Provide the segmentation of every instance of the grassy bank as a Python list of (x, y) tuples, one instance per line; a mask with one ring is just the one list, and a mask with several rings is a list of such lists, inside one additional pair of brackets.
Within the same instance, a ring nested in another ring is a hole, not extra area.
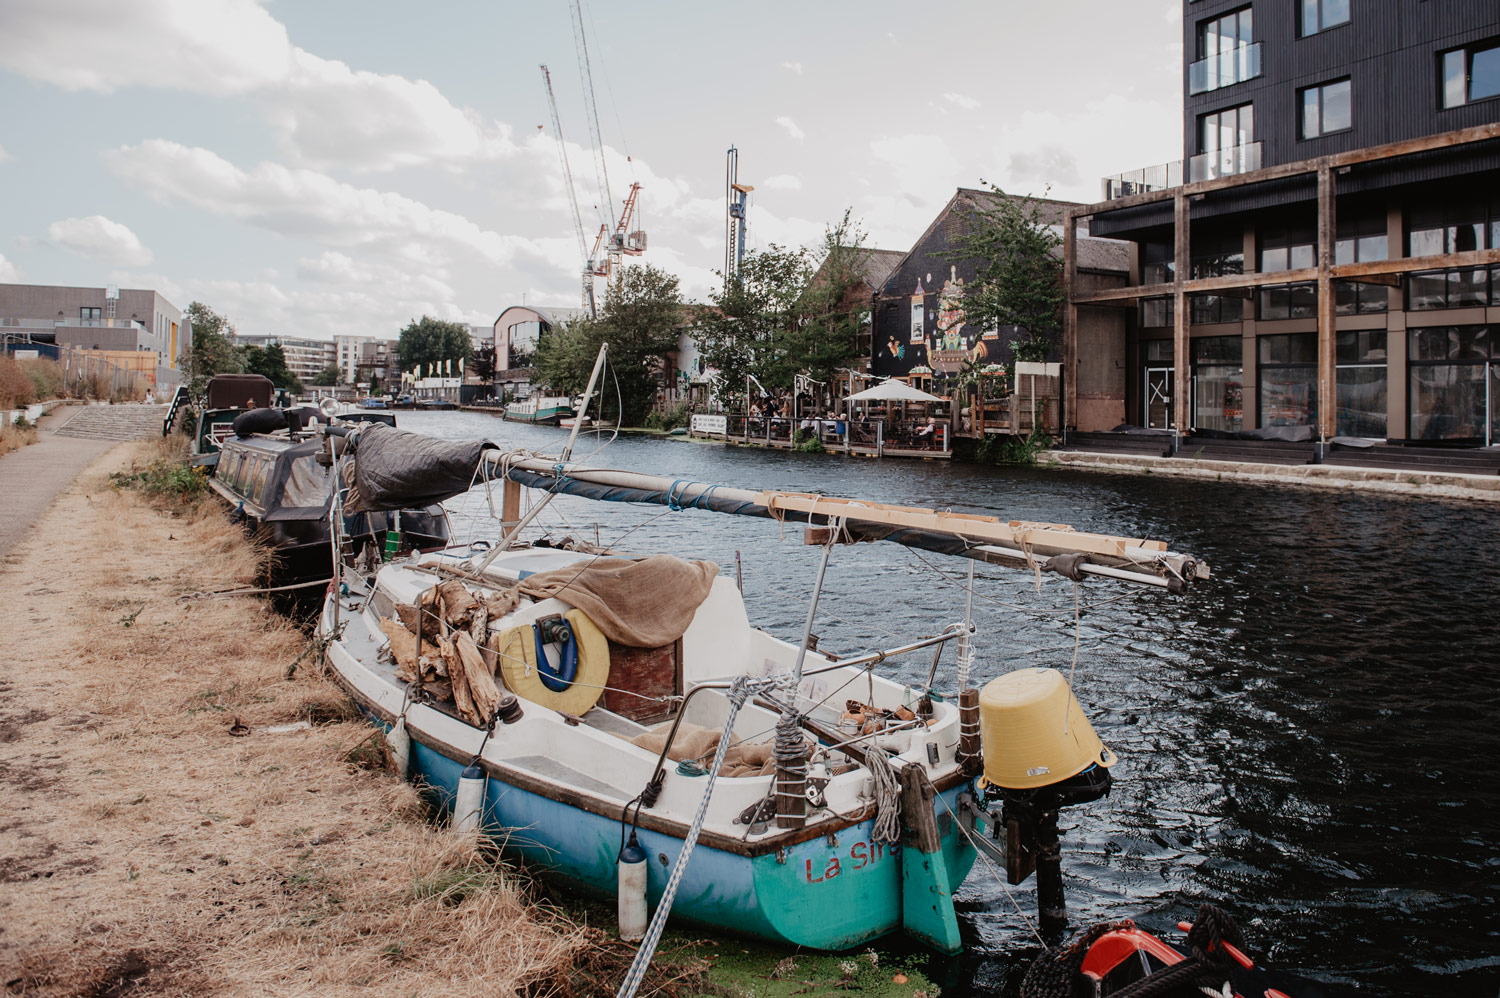
[(37, 432), (34, 426), (28, 425), (5, 425), (0, 427), (0, 457), (34, 443), (37, 441)]
[[(260, 556), (214, 505), (163, 501), (106, 476), (161, 457), (147, 444), (110, 452), (64, 494), (0, 571), (11, 626), (11, 650), (0, 665), (0, 791), (8, 801), (0, 820), (0, 978), (11, 995), (218, 994), (591, 994), (612, 991), (629, 952), (574, 919), (537, 905), (527, 881), (476, 846), (432, 824), (417, 794), (379, 769), (368, 728), (307, 656), (288, 679), (288, 668), (307, 648), (306, 636), (253, 600), (185, 600), (180, 596), (241, 585), (255, 577)], [(690, 965), (675, 972), (687, 982), (696, 976)]]

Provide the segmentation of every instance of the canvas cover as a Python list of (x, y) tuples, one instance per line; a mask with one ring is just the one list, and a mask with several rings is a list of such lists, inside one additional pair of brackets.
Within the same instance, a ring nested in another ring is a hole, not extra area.
[(634, 647), (657, 648), (677, 641), (689, 626), (698, 607), (704, 602), (720, 569), (716, 563), (705, 561), (686, 561), (664, 553), (640, 560), (597, 558), (580, 567), (569, 567), (538, 573), (520, 580), (519, 592), (536, 600), (554, 597), (586, 613), (611, 642)]
[(468, 490), (484, 451), (497, 446), (487, 441), (448, 441), (397, 429), (382, 423), (370, 423), (361, 428), (355, 449), (354, 480), (346, 507), (349, 512), (366, 512), (413, 508), (434, 504)]
[(270, 380), (262, 375), (252, 374), (228, 374), (214, 376), (209, 382), (206, 389), (206, 408), (245, 408), (247, 401), (254, 402), (252, 408), (267, 407), (271, 405), (276, 388)]

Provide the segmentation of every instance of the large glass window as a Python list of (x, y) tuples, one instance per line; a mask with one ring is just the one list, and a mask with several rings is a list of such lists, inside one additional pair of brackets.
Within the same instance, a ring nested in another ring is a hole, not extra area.
[[(1337, 238), (1335, 244), (1335, 264), (1388, 260), (1388, 248), (1387, 219), (1382, 211), (1368, 211), (1362, 214), (1358, 213), (1341, 214), (1338, 220)], [(1381, 285), (1342, 280), (1334, 282), (1337, 314), (1358, 314), (1387, 311), (1388, 306), (1387, 288)]]
[(1300, 17), (1300, 34), (1305, 37), (1315, 34), (1325, 29), (1350, 22), (1350, 0), (1298, 0)]
[(1383, 330), (1337, 332), (1335, 339), (1337, 402), (1336, 433), (1342, 436), (1371, 437), (1387, 437), (1387, 394), (1388, 390), (1387, 333)]
[(1263, 286), (1258, 293), (1258, 318), (1263, 321), (1312, 318), (1317, 317), (1317, 285), (1313, 282)]
[(1475, 101), (1500, 96), (1500, 40), (1490, 40), (1443, 53), (1440, 57), (1442, 80), (1442, 106), (1449, 109)]
[(1409, 395), (1409, 431), (1412, 439), (1490, 442), (1492, 437), (1491, 405), (1500, 401), (1490, 399), (1489, 383), (1498, 366), (1491, 328), (1484, 326), (1449, 326), (1408, 329), (1410, 386)]
[(1142, 284), (1147, 285), (1173, 282), (1175, 278), (1175, 263), (1174, 248), (1171, 241), (1147, 240), (1141, 244), (1142, 276)]
[(1264, 226), (1260, 235), (1260, 272), (1276, 272), (1291, 269), (1303, 269), (1315, 266), (1317, 262), (1314, 230), (1311, 224), (1285, 223), (1271, 223)]
[(1240, 336), (1195, 337), (1191, 342), (1192, 358), (1193, 424), (1194, 428), (1236, 431), (1242, 429), (1243, 413), (1243, 342)]
[(1345, 79), (1303, 89), (1300, 93), (1300, 137), (1306, 139), (1346, 130), (1352, 128), (1352, 88), (1350, 79)]
[(1243, 299), (1234, 296), (1209, 294), (1194, 294), (1189, 297), (1190, 309), (1190, 324), (1205, 324), (1240, 321), (1243, 317)]
[(1142, 299), (1141, 303), (1140, 322), (1141, 326), (1149, 328), (1173, 326), (1175, 321), (1174, 312), (1173, 297), (1159, 297)]
[(1317, 337), (1315, 333), (1258, 336), (1259, 422), (1260, 427), (1316, 424), (1318, 400)]
[(1246, 6), (1219, 16), (1200, 21), (1197, 27), (1197, 59), (1189, 67), (1189, 93), (1201, 93), (1260, 76), (1260, 46), (1254, 44), (1252, 7)]
[(1483, 268), (1456, 269), (1416, 272), (1407, 276), (1407, 309), (1415, 311), (1500, 304), (1500, 283), (1494, 279), (1500, 271)]
[[(1253, 104), (1247, 103), (1200, 116), (1199, 121), (1199, 148), (1202, 153), (1219, 153), (1228, 158), (1232, 157), (1233, 151), (1255, 142)], [(1244, 172), (1237, 169), (1225, 169), (1226, 173)]]

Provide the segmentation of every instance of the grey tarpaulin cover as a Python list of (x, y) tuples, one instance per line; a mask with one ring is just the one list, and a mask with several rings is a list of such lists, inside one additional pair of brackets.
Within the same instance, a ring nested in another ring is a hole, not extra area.
[(719, 573), (716, 563), (705, 561), (686, 561), (663, 553), (637, 561), (619, 558), (596, 558), (580, 567), (569, 567), (540, 572), (522, 579), (518, 588), (522, 594), (538, 600), (554, 597), (586, 613), (610, 641), (634, 647), (657, 648), (674, 642), (683, 635)]
[(465, 492), (470, 487), (483, 452), (497, 446), (487, 441), (445, 441), (371, 422), (361, 428), (355, 450), (354, 481), (346, 507), (349, 512), (383, 511), (425, 506)]

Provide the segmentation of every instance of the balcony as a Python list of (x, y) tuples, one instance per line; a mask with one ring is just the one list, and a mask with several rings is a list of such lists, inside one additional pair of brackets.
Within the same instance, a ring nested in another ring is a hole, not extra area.
[(1170, 189), (1183, 185), (1183, 165), (1181, 160), (1145, 168), (1102, 179), (1102, 200), (1107, 201), (1138, 194)]
[(1252, 142), (1244, 145), (1206, 152), (1193, 157), (1189, 160), (1188, 181), (1192, 183), (1251, 172), (1261, 168), (1262, 154), (1262, 142)]
[(1191, 64), (1189, 70), (1189, 93), (1195, 95), (1212, 91), (1261, 76), (1261, 43), (1251, 43), (1216, 53)]

